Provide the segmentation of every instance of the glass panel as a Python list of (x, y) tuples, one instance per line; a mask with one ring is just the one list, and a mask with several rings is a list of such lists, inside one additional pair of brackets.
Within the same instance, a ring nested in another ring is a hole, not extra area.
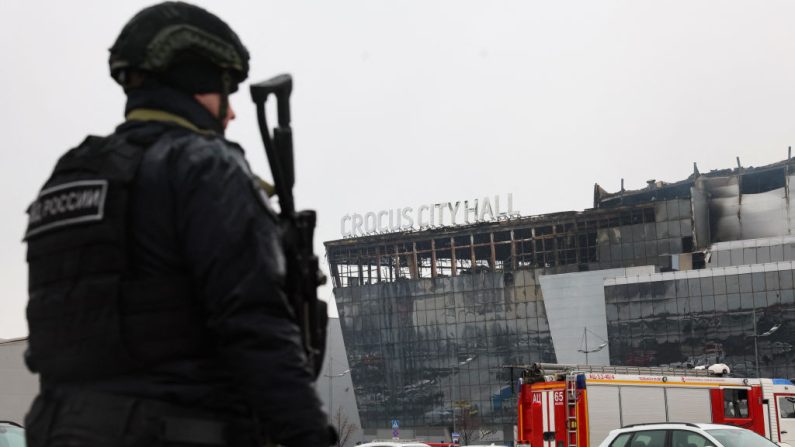
[(748, 418), (748, 390), (744, 389), (723, 389), (724, 399), (724, 416), (728, 418)]
[(776, 290), (779, 286), (779, 275), (777, 271), (771, 272), (765, 272), (765, 284), (766, 290)]
[(713, 289), (714, 293), (719, 294), (725, 294), (727, 289), (726, 280), (726, 276), (715, 276), (712, 278), (713, 284)]
[(665, 447), (666, 431), (664, 430), (656, 430), (652, 431), (644, 431), (636, 432), (629, 447), (641, 446), (646, 447)]
[(791, 396), (783, 396), (778, 398), (778, 405), (780, 417), (789, 419), (791, 418), (795, 419), (795, 397)]
[(614, 441), (611, 443), (609, 447), (628, 447), (628, 442), (631, 437), (633, 433), (623, 433), (616, 437)]
[(750, 430), (732, 429), (717, 429), (715, 430), (707, 430), (708, 433), (719, 441), (724, 447), (774, 447), (777, 445)]
[(726, 278), (726, 291), (729, 293), (738, 293), (740, 290), (740, 279), (739, 275), (727, 275)]
[(695, 432), (682, 430), (673, 430), (672, 437), (671, 447), (704, 447), (713, 446), (714, 444), (703, 436)]
[(765, 291), (765, 272), (757, 272), (752, 274), (752, 288), (754, 292)]
[(18, 427), (5, 424), (0, 424), (0, 445), (10, 447), (25, 447), (26, 443), (24, 430)]
[(792, 271), (788, 270), (779, 272), (779, 289), (783, 290), (784, 289), (790, 289), (792, 285)]
[(713, 279), (709, 277), (704, 277), (706, 278), (701, 278), (699, 282), (700, 282), (701, 294), (704, 295), (710, 295), (714, 294), (713, 283)]
[[(740, 292), (752, 292), (752, 285), (751, 274), (740, 274), (739, 277), (739, 282)], [(729, 282), (727, 277), (727, 286)]]

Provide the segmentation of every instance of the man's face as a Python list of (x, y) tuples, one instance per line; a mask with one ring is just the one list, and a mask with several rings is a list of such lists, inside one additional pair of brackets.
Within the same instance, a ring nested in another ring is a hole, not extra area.
[[(194, 98), (215, 117), (219, 119), (220, 113), (220, 108), (222, 100), (222, 95), (219, 93), (203, 93), (199, 94), (194, 94)], [(227, 112), (222, 123), (224, 129), (226, 129), (229, 121), (233, 120), (236, 116), (231, 104), (230, 102), (227, 108)]]

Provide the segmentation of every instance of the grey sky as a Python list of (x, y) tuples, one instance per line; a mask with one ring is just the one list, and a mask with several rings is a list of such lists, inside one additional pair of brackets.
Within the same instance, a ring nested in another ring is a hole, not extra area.
[[(297, 171), (296, 200), (300, 208), (317, 208), (319, 215), (318, 241), (340, 238), (339, 219), (348, 212), (363, 212), (513, 192), (515, 207), (526, 215), (591, 207), (593, 182), (615, 192), (623, 176), (628, 188), (644, 187), (646, 179), (679, 180), (690, 174), (695, 161), (702, 171), (733, 166), (738, 155), (745, 166), (781, 161), (795, 138), (792, 109), (795, 98), (795, 3), (782, 1), (435, 1), (197, 1), (235, 27), (252, 54), (251, 81), (286, 72), (294, 74), (293, 112)], [(122, 119), (124, 96), (107, 74), (107, 50), (126, 20), (148, 3), (74, 0), (68, 2), (0, 1), (0, 38), (2, 101), (0, 116), (4, 148), (0, 155), (3, 218), (0, 224), (0, 280), (3, 286), (0, 337), (26, 336), (25, 312), (27, 275), (21, 238), (27, 221), (24, 212), (61, 152), (79, 143), (86, 133), (108, 134)], [(255, 170), (269, 177), (247, 85), (231, 101), (238, 114), (227, 135), (243, 145)], [(329, 298), (330, 287), (320, 291)]]

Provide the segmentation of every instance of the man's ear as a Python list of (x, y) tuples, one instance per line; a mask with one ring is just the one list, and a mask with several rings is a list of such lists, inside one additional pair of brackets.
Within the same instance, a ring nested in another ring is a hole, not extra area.
[(125, 90), (135, 89), (141, 87), (147, 79), (147, 73), (136, 70), (127, 70), (126, 77), (124, 85)]
[(193, 96), (194, 100), (195, 100), (213, 116), (217, 118), (220, 108), (220, 98), (216, 98), (213, 93), (194, 93)]

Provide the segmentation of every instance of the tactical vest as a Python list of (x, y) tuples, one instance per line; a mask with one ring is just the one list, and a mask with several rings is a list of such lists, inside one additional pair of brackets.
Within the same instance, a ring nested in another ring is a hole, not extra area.
[(105, 138), (88, 137), (81, 145), (65, 154), (58, 162), (52, 175), (28, 210), (29, 222), (25, 238), (28, 244), (29, 282), (29, 301), (27, 309), (29, 336), (28, 365), (48, 382), (84, 381), (133, 372), (173, 358), (200, 355), (203, 332), (198, 306), (192, 303), (191, 283), (187, 277), (166, 277), (148, 280), (134, 279), (130, 271), (128, 257), (130, 197), (136, 173), (147, 146), (129, 143), (117, 135)]

